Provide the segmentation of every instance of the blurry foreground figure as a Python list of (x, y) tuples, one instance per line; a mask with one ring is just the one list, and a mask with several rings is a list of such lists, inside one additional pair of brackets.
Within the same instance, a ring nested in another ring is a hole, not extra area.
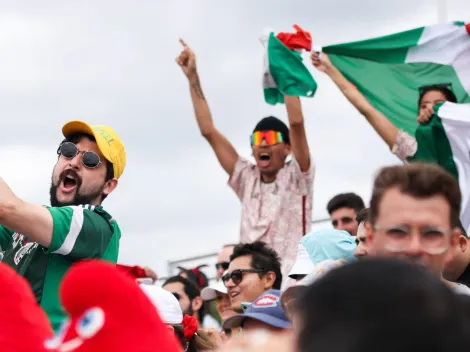
[[(458, 244), (462, 233), (459, 218), (462, 198), (457, 180), (453, 176), (437, 165), (420, 163), (413, 163), (403, 166), (393, 166), (381, 168), (375, 179), (370, 205), (369, 221), (367, 235), (367, 242), (375, 256), (391, 256), (425, 266), (441, 278), (447, 261), (453, 254)], [(445, 281), (458, 294), (470, 294), (470, 289), (464, 285)]]
[(166, 325), (167, 329), (178, 339), (185, 352), (194, 352), (207, 350), (211, 350), (222, 343), (220, 335), (215, 329), (205, 330), (200, 329), (196, 317), (187, 315), (184, 316), (177, 298), (170, 292), (154, 285), (141, 284), (140, 287), (150, 299), (159, 313), (162, 320)]
[(7, 352), (43, 352), (47, 350), (44, 347), (44, 340), (53, 336), (53, 332), (48, 319), (45, 313), (38, 305), (31, 289), (27, 281), (16, 273), (6, 264), (0, 263), (0, 281), (2, 284), (0, 291), (0, 299), (3, 307), (0, 311), (0, 350)]
[(94, 352), (101, 351), (124, 352), (132, 351), (137, 352), (177, 352), (181, 351), (175, 338), (165, 326), (150, 300), (135, 281), (126, 274), (119, 271), (113, 265), (103, 262), (90, 260), (81, 262), (73, 266), (64, 278), (60, 290), (61, 301), (69, 316), (54, 339), (48, 340), (46, 346), (52, 350), (57, 350), (63, 352)]
[(301, 298), (299, 304), (300, 309), (301, 330), (299, 338), (299, 351), (332, 352), (345, 352), (354, 351), (367, 352), (378, 351), (415, 352), (468, 351), (470, 347), (469, 342), (469, 321), (460, 296), (456, 295), (426, 268), (401, 261), (390, 259), (366, 258), (331, 271), (312, 284)]

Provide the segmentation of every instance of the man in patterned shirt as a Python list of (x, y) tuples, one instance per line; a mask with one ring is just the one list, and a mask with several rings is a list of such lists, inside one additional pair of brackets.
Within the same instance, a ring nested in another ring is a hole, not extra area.
[(29, 282), (38, 302), (48, 315), (54, 329), (58, 328), (65, 315), (58, 298), (58, 288), (63, 276), (75, 261), (90, 258), (98, 258), (116, 262), (119, 248), (120, 230), (116, 222), (101, 206), (102, 201), (115, 189), (125, 166), (126, 160), (124, 145), (118, 136), (110, 127), (101, 125), (91, 126), (81, 121), (70, 121), (62, 129), (65, 138), (58, 148), (58, 160), (53, 171), (50, 192), (51, 207), (40, 206), (23, 201), (15, 195), (0, 177), (0, 245), (4, 253), (3, 262), (9, 265)]
[[(256, 161), (255, 165), (240, 156), (229, 141), (214, 126), (209, 108), (202, 90), (196, 67), (195, 53), (181, 40), (184, 49), (177, 60), (189, 82), (191, 95), (196, 117), (201, 133), (212, 147), (221, 165), (230, 177), (229, 184), (242, 202), (242, 209), (240, 242), (247, 243), (262, 241), (266, 243), (278, 253), (282, 261), (282, 273), (287, 276), (295, 260), (297, 247), (301, 237), (310, 230), (312, 214), (313, 182), (315, 170), (307, 142), (300, 99), (294, 96), (285, 96), (285, 101), (290, 129), (280, 120), (272, 116), (262, 119), (254, 129), (251, 140), (252, 153)], [(292, 161), (286, 161), (287, 157), (292, 154)]]

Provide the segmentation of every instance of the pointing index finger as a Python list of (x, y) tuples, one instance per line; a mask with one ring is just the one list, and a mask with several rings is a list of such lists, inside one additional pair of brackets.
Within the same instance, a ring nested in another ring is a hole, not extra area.
[(188, 46), (185, 41), (181, 38), (179, 38), (179, 41), (184, 48), (187, 48)]

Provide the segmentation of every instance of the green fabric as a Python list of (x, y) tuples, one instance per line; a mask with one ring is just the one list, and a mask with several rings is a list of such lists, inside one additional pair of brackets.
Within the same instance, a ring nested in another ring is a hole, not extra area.
[[(428, 62), (406, 63), (407, 54), (411, 48), (416, 47), (425, 28), (419, 28), (371, 39), (323, 47), (323, 52), (328, 53), (332, 62), (347, 79), (352, 82), (374, 107), (381, 112), (397, 127), (413, 135), (417, 127), (417, 122), (419, 91), (419, 86), (441, 83), (452, 83), (452, 89), (459, 103), (470, 102), (470, 97), (462, 85), (453, 66), (436, 64)], [(454, 25), (462, 26), (461, 22)]]
[(269, 66), (269, 71), (276, 84), (277, 88), (269, 87), (265, 87), (264, 94), (266, 102), (273, 105), (280, 103), (284, 103), (284, 95), (293, 96), (313, 97), (317, 88), (317, 84), (310, 72), (304, 64), (301, 55), (297, 52), (290, 49), (271, 33), (269, 38), (267, 51)]
[(383, 63), (391, 63), (395, 64), (404, 63), (408, 52), (409, 48), (417, 45), (425, 27), (419, 28), (371, 39), (340, 44), (323, 47), (325, 53), (373, 61)]
[[(11, 236), (10, 246), (6, 251), (3, 261), (27, 279), (38, 301), (48, 316), (55, 331), (66, 316), (59, 300), (58, 291), (62, 278), (74, 262), (78, 260), (91, 258), (108, 260), (114, 263), (117, 262), (121, 232), (117, 224), (101, 206), (97, 207), (85, 205), (87, 206), (53, 207), (48, 207), (53, 219), (54, 227), (51, 244), (48, 249), (16, 233)], [(0, 235), (1, 243), (5, 242)]]
[(4, 251), (11, 245), (12, 239), (13, 231), (10, 230), (0, 225), (0, 247), (2, 251)]
[(428, 124), (419, 126), (416, 130), (415, 138), (416, 138), (418, 147), (417, 151), (413, 157), (408, 158), (409, 162), (417, 161), (438, 164), (458, 179), (458, 170), (454, 160), (452, 149), (441, 119), (438, 115), (438, 109), (444, 104), (442, 103), (435, 105), (434, 109), (435, 113)]

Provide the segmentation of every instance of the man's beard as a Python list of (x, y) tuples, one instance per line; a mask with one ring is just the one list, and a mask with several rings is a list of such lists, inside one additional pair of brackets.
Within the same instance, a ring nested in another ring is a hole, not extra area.
[(183, 313), (183, 314), (194, 315), (194, 311), (192, 307), (192, 300), (191, 300), (188, 307)]
[[(102, 195), (104, 188), (104, 183), (97, 189), (87, 193), (88, 194), (80, 194), (81, 184), (82, 186), (82, 180), (75, 171), (68, 169), (70, 170), (63, 171), (60, 175), (57, 184), (54, 184), (53, 177), (51, 181), (50, 192), (50, 205), (53, 207), (69, 206), (73, 206), (92, 203), (96, 199)], [(66, 174), (72, 174), (76, 181), (76, 186), (75, 193), (73, 197), (70, 201), (64, 202), (60, 202), (57, 197), (57, 193), (59, 186), (63, 181)]]

